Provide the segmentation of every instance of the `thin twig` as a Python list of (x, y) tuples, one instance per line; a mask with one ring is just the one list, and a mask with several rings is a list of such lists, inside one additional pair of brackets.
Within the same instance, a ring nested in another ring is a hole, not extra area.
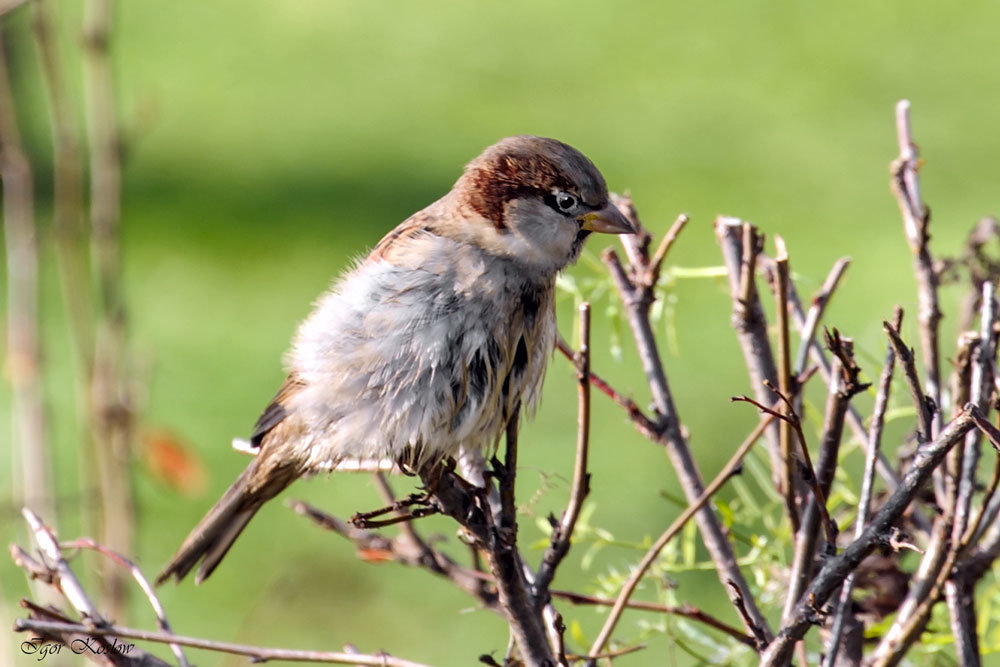
[(106, 622), (70, 568), (59, 546), (58, 541), (52, 531), (34, 512), (27, 508), (22, 508), (22, 515), (28, 524), (42, 553), (50, 562), (46, 564), (53, 570), (60, 590), (73, 607), (86, 619), (96, 624), (102, 624)]
[(810, 350), (815, 343), (815, 335), (824, 313), (840, 281), (850, 264), (850, 258), (844, 256), (835, 262), (820, 289), (813, 297), (800, 332), (800, 344), (794, 366), (795, 373), (800, 374), (805, 370)]
[[(21, 646), (23, 653), (26, 649), (32, 654), (41, 654), (38, 659), (44, 658), (44, 642), (53, 642), (74, 649), (85, 651), (87, 657), (96, 664), (108, 667), (176, 667), (171, 663), (167, 662), (130, 643), (119, 642), (116, 638), (99, 637), (73, 632), (58, 632), (51, 630), (44, 631), (34, 630), (29, 638)], [(29, 620), (63, 623), (75, 627), (78, 623), (51, 607), (39, 605), (27, 599), (20, 599), (20, 605), (29, 611)]]
[(767, 645), (767, 639), (762, 630), (754, 622), (750, 617), (746, 606), (746, 602), (741, 590), (734, 582), (730, 581), (726, 583), (732, 591), (733, 600), (738, 612), (746, 625), (751, 629), (754, 635), (755, 643), (755, 647), (758, 652), (762, 651)]
[(173, 643), (205, 650), (246, 656), (260, 662), (272, 660), (373, 666), (378, 667), (428, 667), (423, 664), (383, 654), (367, 655), (358, 653), (314, 651), (259, 647), (131, 628), (112, 625), (100, 627), (90, 627), (80, 624), (24, 619), (16, 619), (14, 628), (16, 632), (30, 631), (64, 633), (78, 633), (91, 636), (124, 638), (168, 644)]
[[(607, 396), (620, 407), (624, 409), (629, 419), (637, 431), (649, 440), (661, 444), (666, 443), (656, 423), (646, 415), (632, 399), (625, 396), (616, 390), (606, 381), (591, 369), (589, 375), (591, 385)], [(575, 358), (575, 353), (560, 335), (556, 337), (556, 349), (572, 363)]]
[(680, 214), (667, 232), (662, 238), (650, 262), (646, 282), (651, 287), (655, 286), (658, 282), (662, 267), (666, 257), (675, 242), (677, 238), (689, 221), (689, 216), (685, 214)]
[(932, 413), (927, 398), (922, 391), (913, 351), (902, 340), (897, 329), (887, 321), (883, 321), (883, 327), (903, 370), (905, 380), (916, 409), (918, 425), (917, 434), (918, 440), (921, 445), (930, 441), (932, 428)]
[[(812, 574), (817, 545), (818, 533), (817, 529), (823, 509), (819, 505), (819, 498), (828, 496), (838, 462), (838, 458), (847, 408), (853, 396), (869, 387), (859, 381), (859, 370), (853, 359), (853, 348), (851, 340), (843, 338), (835, 328), (832, 333), (826, 332), (827, 347), (834, 355), (832, 378), (830, 384), (815, 479), (816, 487), (822, 495), (813, 497), (808, 505), (795, 541), (795, 552), (788, 593), (782, 617), (788, 618)], [(836, 545), (827, 534), (825, 555), (835, 551)]]
[[(776, 316), (778, 331), (778, 361), (777, 372), (778, 386), (782, 395), (790, 397), (795, 393), (791, 385), (791, 352), (788, 310), (788, 285), (790, 281), (790, 271), (788, 254), (783, 239), (779, 236), (775, 236), (775, 243), (777, 250), (775, 258), (777, 279), (775, 284)], [(795, 466), (796, 458), (792, 451), (792, 421), (782, 419), (779, 424), (779, 438), (782, 461), (782, 480), (781, 491), (784, 497), (786, 511), (793, 533), (799, 532), (800, 524), (799, 501), (797, 491), (797, 479)], [(794, 401), (784, 409), (794, 412)]]
[[(630, 598), (648, 569), (654, 562), (668, 542), (682, 529), (689, 519), (701, 509), (732, 475), (775, 416), (770, 413), (762, 419), (708, 486), (704, 490), (684, 511), (652, 545), (624, 583), (606, 620), (592, 646), (590, 652), (595, 653), (600, 652), (610, 638)], [(762, 628), (752, 616), (746, 616), (748, 628), (756, 635), (763, 632)], [(743, 600), (741, 589), (732, 582), (728, 582), (739, 594), (739, 599)]]
[(576, 453), (569, 502), (559, 522), (553, 526), (549, 547), (545, 551), (534, 582), (535, 596), (539, 600), (543, 599), (559, 565), (569, 550), (574, 529), (584, 501), (590, 490), (590, 474), (588, 470), (588, 455), (590, 443), (590, 332), (591, 311), (590, 304), (585, 302), (579, 307), (580, 339), (580, 350), (575, 356), (578, 391), (578, 429)]
[[(146, 596), (156, 616), (158, 628), (168, 634), (174, 634), (163, 607), (151, 584), (135, 563), (116, 552), (95, 542), (89, 538), (80, 538), (63, 544), (62, 548), (79, 549), (87, 549), (99, 552), (128, 571)], [(180, 646), (171, 642), (170, 648), (178, 660), (180, 666), (185, 667), (189, 664)]]
[(764, 384), (778, 397), (785, 410), (781, 411), (770, 408), (759, 402), (747, 396), (734, 396), (730, 400), (740, 402), (746, 402), (754, 405), (763, 412), (771, 414), (781, 420), (790, 423), (796, 435), (796, 439), (799, 443), (799, 453), (802, 457), (802, 463), (805, 468), (809, 484), (814, 496), (817, 500), (817, 504), (827, 540), (831, 543), (835, 543), (836, 533), (826, 506), (826, 495), (819, 486), (816, 473), (810, 457), (800, 419), (794, 410), (791, 399), (770, 383)]
[[(680, 605), (667, 605), (650, 602), (629, 600), (625, 607), (629, 609), (640, 610), (679, 616), (700, 622), (721, 632), (741, 643), (752, 648), (756, 648), (757, 640), (736, 627), (726, 623), (715, 617), (688, 603)], [(563, 599), (575, 605), (613, 606), (617, 600), (560, 590), (551, 590), (552, 597)]]

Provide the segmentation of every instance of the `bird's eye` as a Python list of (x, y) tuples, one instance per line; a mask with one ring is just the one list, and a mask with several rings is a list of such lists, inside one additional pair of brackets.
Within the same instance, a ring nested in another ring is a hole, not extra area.
[(556, 204), (561, 211), (567, 211), (576, 206), (576, 198), (569, 194), (565, 193), (558, 193), (556, 196)]
[(562, 191), (545, 194), (543, 198), (545, 204), (557, 212), (567, 216), (571, 215), (570, 211), (576, 207), (578, 203), (576, 196)]

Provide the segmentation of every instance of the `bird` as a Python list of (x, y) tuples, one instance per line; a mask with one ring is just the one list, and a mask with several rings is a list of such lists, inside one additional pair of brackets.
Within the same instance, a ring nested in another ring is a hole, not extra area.
[(503, 138), (468, 163), (450, 191), (394, 228), (368, 254), (333, 283), (299, 327), (286, 358), (287, 378), (258, 420), (246, 445), (256, 456), (190, 534), (156, 579), (158, 584), (173, 577), (178, 583), (200, 562), (195, 581), (200, 585), (217, 567), (258, 509), (297, 479), (334, 468), (339, 462), (389, 460), (414, 470), (436, 465), (465, 451), (495, 451), (509, 420), (522, 411), (530, 415), (537, 405), (548, 360), (552, 356), (556, 334), (555, 276), (577, 259), (590, 233), (630, 234), (636, 229), (611, 201), (603, 175), (583, 153), (555, 139), (522, 135)]

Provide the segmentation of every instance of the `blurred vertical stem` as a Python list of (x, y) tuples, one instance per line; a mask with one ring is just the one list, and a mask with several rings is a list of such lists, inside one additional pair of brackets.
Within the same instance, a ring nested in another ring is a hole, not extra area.
[[(109, 48), (114, 5), (113, 0), (86, 0), (83, 32), (85, 108), (90, 158), (90, 206), (93, 265), (97, 276), (96, 337), (91, 393), (95, 444), (102, 508), (101, 543), (120, 553), (132, 554), (135, 516), (131, 479), (131, 463), (133, 428), (127, 373), (127, 347), (122, 287), (119, 231), (121, 182), (120, 159), (120, 140), (115, 107), (115, 91)], [(113, 567), (105, 570), (106, 606), (111, 618), (123, 618), (126, 606), (126, 575)]]
[(52, 223), (62, 296), (76, 364), (76, 394), (80, 423), (79, 427), (78, 470), (81, 477), (80, 490), (86, 495), (81, 510), (87, 530), (96, 532), (99, 524), (94, 505), (85, 493), (97, 474), (87, 406), (93, 363), (93, 315), (89, 268), (86, 252), (87, 232), (83, 218), (83, 169), (79, 120), (75, 111), (75, 102), (66, 81), (54, 10), (51, 0), (33, 0), (32, 11), (34, 40), (41, 64), (41, 76), (46, 92), (53, 150), (53, 216)]
[(51, 460), (47, 439), (41, 375), (41, 351), (39, 325), (38, 251), (34, 213), (32, 169), (22, 145), (8, 72), (4, 34), (0, 25), (0, 176), (3, 186), (3, 211), (8, 278), (7, 287), (8, 338), (5, 371), (12, 386), (13, 400), (13, 423), (12, 444), (21, 462), (20, 487), (15, 483), (14, 505), (27, 505), (55, 520), (51, 475)]

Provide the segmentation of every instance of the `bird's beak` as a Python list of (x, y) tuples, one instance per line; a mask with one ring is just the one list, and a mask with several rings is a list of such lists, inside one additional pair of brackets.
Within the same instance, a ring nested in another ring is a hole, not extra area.
[(594, 232), (614, 234), (635, 234), (635, 229), (629, 221), (611, 202), (605, 207), (599, 210), (586, 213), (579, 218), (582, 229)]

